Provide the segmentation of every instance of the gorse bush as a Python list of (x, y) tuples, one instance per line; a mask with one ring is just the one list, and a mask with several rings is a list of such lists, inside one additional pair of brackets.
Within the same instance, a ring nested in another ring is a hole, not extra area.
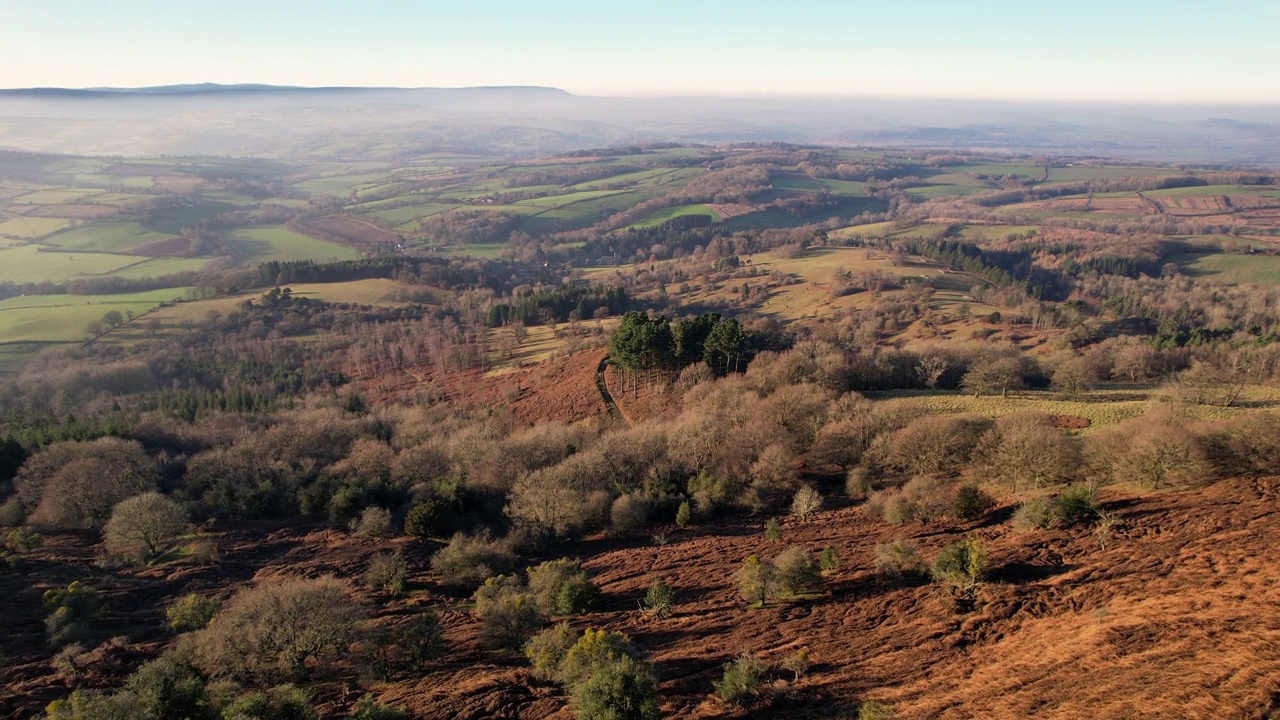
[(567, 622), (561, 622), (536, 634), (525, 643), (523, 651), (533, 668), (535, 675), (545, 680), (557, 680), (560, 668), (565, 657), (577, 641), (578, 635)]
[(675, 597), (675, 591), (661, 578), (655, 578), (651, 583), (641, 604), (642, 609), (646, 612), (663, 619), (669, 617), (673, 612)]
[(744, 653), (726, 665), (720, 680), (714, 683), (716, 695), (724, 701), (734, 705), (743, 705), (757, 695), (765, 679), (765, 669), (763, 663), (753, 655)]
[(951, 587), (962, 594), (972, 596), (983, 579), (988, 558), (987, 549), (975, 538), (970, 537), (946, 547), (933, 562), (930, 569), (935, 580)]
[(165, 612), (169, 628), (175, 632), (182, 633), (201, 629), (208, 625), (219, 609), (220, 603), (215, 599), (193, 593), (187, 595), (170, 605)]
[(574, 686), (570, 691), (571, 705), (579, 720), (657, 720), (661, 718), (654, 674), (648, 666), (633, 658), (625, 656), (597, 668), (588, 678)]
[(88, 633), (99, 614), (101, 607), (100, 597), (96, 589), (73, 580), (65, 589), (54, 589), (46, 591), (42, 596), (41, 602), (46, 615), (45, 625), (51, 642), (55, 645), (63, 645), (75, 639), (84, 637)]

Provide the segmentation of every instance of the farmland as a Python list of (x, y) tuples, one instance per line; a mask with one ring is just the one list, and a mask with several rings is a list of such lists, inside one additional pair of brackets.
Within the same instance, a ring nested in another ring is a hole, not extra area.
[[(1048, 167), (1016, 158), (983, 157), (936, 166), (899, 154), (866, 150), (834, 152), (840, 163), (877, 163), (884, 176), (906, 176), (901, 188), (889, 188), (875, 173), (846, 180), (794, 161), (772, 161), (767, 172), (741, 191), (723, 185), (751, 150), (670, 146), (620, 154), (507, 161), (495, 156), (429, 153), (392, 162), (370, 159), (355, 162), (142, 158), (121, 160), (25, 155), (0, 176), (0, 282), (60, 284), (86, 280), (135, 281), (172, 276), (178, 284), (275, 261), (341, 261), (393, 250), (459, 258), (538, 257), (551, 270), (557, 261), (586, 270), (604, 254), (626, 271), (652, 254), (649, 246), (602, 254), (590, 239), (708, 224), (727, 233), (824, 231), (835, 244), (954, 238), (978, 244), (1000, 242), (1011, 236), (1061, 238), (1077, 231), (1064, 227), (1084, 223), (1140, 223), (1159, 216), (1221, 227), (1189, 227), (1187, 235), (1227, 238), (1224, 247), (1268, 247), (1280, 212), (1280, 191), (1274, 186), (1222, 182), (1142, 191), (1118, 191), (1000, 204), (972, 222), (928, 215), (932, 203), (967, 202), (1014, 188), (1084, 182), (1126, 182), (1133, 178), (1155, 179), (1189, 171), (1160, 166), (1112, 165), (1096, 161)], [(832, 247), (788, 257), (756, 255), (756, 271), (794, 279), (788, 284), (752, 282), (764, 294), (747, 304), (766, 316), (797, 323), (866, 306), (869, 296), (857, 293), (831, 297), (834, 271), (872, 271), (937, 284), (936, 304), (950, 312), (991, 310), (967, 294), (978, 278), (953, 275), (922, 257), (895, 267), (885, 255)], [(1275, 281), (1271, 260), (1214, 254), (1172, 258), (1189, 274), (1230, 283)], [(741, 303), (724, 285), (681, 295), (688, 303)], [(311, 287), (308, 297), (358, 299), (376, 305), (386, 293), (326, 293)], [(895, 219), (885, 193), (910, 197), (911, 220)], [(79, 311), (74, 321), (42, 336), (65, 338), (87, 311)], [(29, 326), (16, 335), (0, 334), (0, 342), (33, 337)], [(679, 294), (680, 282), (669, 282), (666, 291)]]

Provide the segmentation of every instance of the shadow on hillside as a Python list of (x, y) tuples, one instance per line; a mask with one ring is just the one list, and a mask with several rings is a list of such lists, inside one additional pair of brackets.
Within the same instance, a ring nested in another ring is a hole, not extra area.
[(1043, 581), (1072, 570), (1078, 566), (1065, 564), (1047, 565), (1016, 561), (1004, 565), (989, 573), (990, 580), (997, 582), (1016, 585)]

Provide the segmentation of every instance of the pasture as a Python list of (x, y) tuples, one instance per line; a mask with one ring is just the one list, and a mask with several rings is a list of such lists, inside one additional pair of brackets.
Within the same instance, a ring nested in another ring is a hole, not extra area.
[(139, 262), (144, 259), (133, 256), (98, 253), (48, 251), (36, 244), (0, 249), (0, 280), (17, 283), (50, 281), (59, 282), (78, 276), (91, 275), (104, 275)]
[(1169, 261), (1178, 264), (1181, 272), (1190, 275), (1209, 278), (1223, 282), (1236, 284), (1249, 283), (1280, 285), (1280, 256), (1243, 254), (1216, 254), (1190, 254), (1170, 256)]
[(70, 219), (18, 215), (0, 222), (0, 236), (21, 240), (34, 240), (47, 236), (74, 225), (77, 221)]
[(172, 288), (161, 290), (129, 294), (88, 296), (74, 295), (53, 295), (17, 297), (0, 300), (0, 343), (31, 342), (55, 343), (85, 340), (84, 328), (90, 323), (99, 319), (107, 310), (117, 310), (125, 314), (131, 312), (139, 316), (157, 307), (162, 303), (182, 297), (188, 288)]
[(674, 218), (693, 215), (700, 215), (709, 216), (713, 222), (721, 220), (723, 216), (707, 204), (699, 204), (697, 205), (682, 205), (665, 208), (629, 226), (638, 229), (657, 227)]
[(287, 229), (282, 226), (266, 226), (237, 229), (231, 234), (227, 244), (232, 248), (238, 260), (248, 263), (259, 263), (273, 261), (316, 260), (316, 261), (357, 259), (358, 253), (355, 249), (330, 241), (313, 238)]

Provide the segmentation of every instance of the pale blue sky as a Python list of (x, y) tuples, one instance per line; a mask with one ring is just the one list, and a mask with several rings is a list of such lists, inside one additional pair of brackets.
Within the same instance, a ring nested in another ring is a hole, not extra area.
[(616, 95), (808, 95), (1280, 103), (1280, 3), (1275, 0), (1164, 1), (1036, 0), (793, 0), (773, 2), (746, 0), (539, 0), (535, 1), (281, 0), (0, 0), (0, 87), (63, 86), (135, 86), (196, 82), (403, 86), (548, 85), (578, 93)]

